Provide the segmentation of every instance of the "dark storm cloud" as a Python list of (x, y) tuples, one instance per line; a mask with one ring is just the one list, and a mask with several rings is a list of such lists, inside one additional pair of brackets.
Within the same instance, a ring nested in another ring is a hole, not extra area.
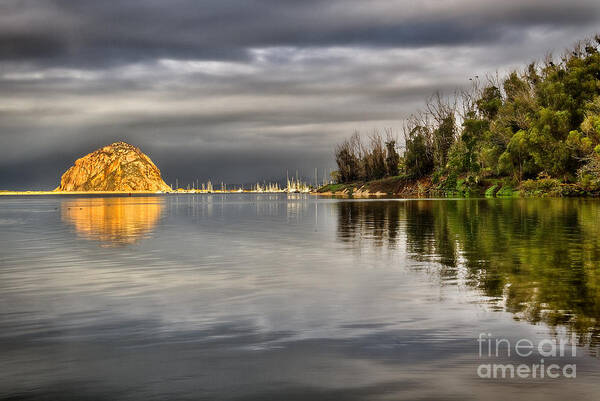
[(356, 129), (365, 132), (400, 127), (402, 119), (419, 107), (423, 100), (437, 90), (447, 93), (467, 84), (473, 75), (508, 71), (593, 33), (598, 27), (600, 3), (589, 0), (476, 1), (472, 0), (420, 1), (307, 0), (123, 1), (117, 2), (57, 0), (53, 1), (7, 0), (0, 3), (0, 93), (6, 95), (0, 105), (0, 187), (55, 187), (61, 172), (76, 158), (111, 141), (124, 140), (134, 143), (153, 158), (169, 181), (178, 178), (182, 183), (196, 178), (241, 183), (282, 176), (282, 171), (298, 169), (308, 177), (316, 166), (322, 171), (332, 168), (331, 150), (336, 142)]
[(237, 59), (245, 57), (247, 48), (277, 46), (326, 46), (345, 45), (395, 46), (450, 45), (480, 43), (498, 40), (533, 26), (559, 27), (595, 23), (598, 13), (597, 2), (587, 0), (572, 2), (550, 0), (489, 2), (473, 1), (423, 1), (420, 8), (416, 2), (395, 1), (329, 0), (294, 1), (276, 0), (209, 0), (135, 1), (107, 2), (91, 0), (35, 1), (8, 0), (1, 8), (3, 16), (0, 31), (0, 58), (7, 60), (44, 60), (79, 65), (83, 63), (92, 65), (126, 62), (157, 58)]

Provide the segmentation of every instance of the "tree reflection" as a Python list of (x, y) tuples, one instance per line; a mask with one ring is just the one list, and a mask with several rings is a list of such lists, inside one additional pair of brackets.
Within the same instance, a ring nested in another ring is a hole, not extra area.
[(422, 200), (406, 201), (342, 202), (338, 204), (338, 239), (347, 242), (362, 241), (362, 246), (386, 246), (405, 250), (414, 260), (435, 263), (445, 281), (460, 280), (481, 291), (482, 295), (497, 308), (513, 313), (516, 319), (521, 319), (534, 323), (545, 323), (552, 327), (564, 326), (576, 333), (581, 341), (597, 347), (600, 343), (600, 224), (600, 203), (590, 200), (549, 199), (527, 200), (490, 200)]

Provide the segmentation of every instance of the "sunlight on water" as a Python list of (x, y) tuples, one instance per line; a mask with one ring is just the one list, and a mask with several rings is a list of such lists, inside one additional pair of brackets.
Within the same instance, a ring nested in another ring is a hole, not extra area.
[(89, 198), (70, 200), (61, 203), (61, 216), (62, 220), (73, 225), (78, 235), (91, 240), (100, 241), (109, 245), (121, 245), (134, 243), (150, 233), (161, 217), (164, 205), (164, 198), (130, 198), (120, 197), (116, 198)]

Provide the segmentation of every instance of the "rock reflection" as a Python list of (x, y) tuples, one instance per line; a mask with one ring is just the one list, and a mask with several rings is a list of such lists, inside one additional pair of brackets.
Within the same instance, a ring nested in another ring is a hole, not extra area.
[(451, 200), (435, 201), (339, 202), (338, 207), (338, 240), (346, 242), (360, 242), (360, 246), (402, 248), (413, 260), (436, 263), (444, 282), (463, 282), (482, 292), (482, 301), (488, 302), (495, 309), (511, 312), (517, 320), (525, 320), (531, 323), (544, 323), (554, 328), (565, 327), (577, 335), (582, 344), (588, 343), (596, 350), (600, 344), (600, 224), (600, 205), (596, 202), (577, 200), (543, 200)]
[(103, 246), (118, 246), (132, 244), (151, 233), (162, 215), (164, 204), (164, 199), (160, 197), (134, 197), (130, 198), (116, 197), (114, 198), (92, 198), (69, 200), (63, 202), (61, 206), (61, 217), (63, 221), (72, 225), (79, 236), (87, 239), (101, 242)]

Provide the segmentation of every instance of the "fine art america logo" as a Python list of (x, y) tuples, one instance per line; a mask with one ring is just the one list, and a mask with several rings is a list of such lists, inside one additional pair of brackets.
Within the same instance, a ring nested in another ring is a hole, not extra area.
[[(524, 338), (512, 341), (505, 338), (494, 338), (491, 333), (480, 333), (477, 339), (480, 359), (486, 359), (486, 363), (480, 364), (477, 369), (477, 374), (480, 378), (493, 379), (539, 379), (576, 378), (576, 364), (570, 363), (560, 363), (562, 358), (576, 358), (576, 342), (574, 338), (569, 341), (565, 339), (545, 339), (536, 344), (529, 339)], [(511, 362), (503, 363), (498, 363), (502, 359), (511, 358)], [(512, 363), (516, 357), (522, 359), (522, 363)]]

